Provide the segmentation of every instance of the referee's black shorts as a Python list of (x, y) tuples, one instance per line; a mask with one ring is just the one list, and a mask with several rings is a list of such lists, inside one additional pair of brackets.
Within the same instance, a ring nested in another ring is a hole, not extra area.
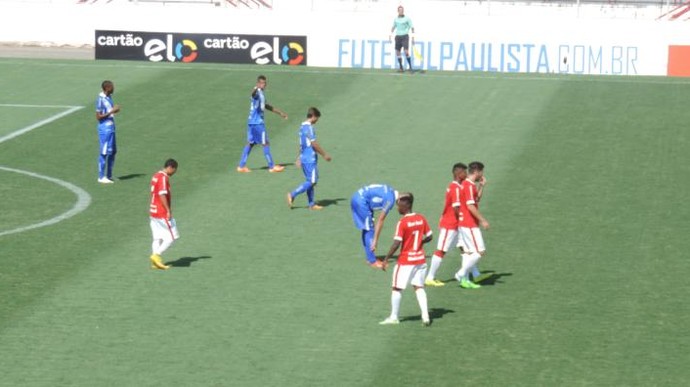
[(403, 35), (396, 35), (395, 38), (395, 51), (400, 51), (403, 47), (407, 52), (409, 49), (409, 36), (410, 35), (407, 34)]

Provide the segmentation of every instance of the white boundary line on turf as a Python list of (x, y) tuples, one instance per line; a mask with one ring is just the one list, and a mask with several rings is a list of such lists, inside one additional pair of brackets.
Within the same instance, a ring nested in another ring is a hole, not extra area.
[[(21, 174), (31, 177), (45, 180), (61, 186), (73, 192), (77, 197), (77, 201), (71, 209), (53, 218), (37, 223), (10, 230), (0, 232), (0, 237), (7, 235), (18, 233), (55, 224), (72, 217), (85, 210), (91, 204), (91, 196), (84, 190), (71, 183), (55, 178), (27, 171), (1, 166), (0, 170)], [(43, 105), (0, 104), (0, 106), (15, 107), (44, 107), (67, 108), (68, 110), (52, 116), (46, 119), (18, 130), (0, 138), (0, 144), (11, 139), (19, 136), (39, 127), (47, 124), (83, 108), (83, 106), (65, 106)]]
[(79, 110), (83, 108), (83, 106), (62, 106), (40, 105), (24, 105), (20, 106), (7, 104), (8, 105), (0, 105), (0, 106), (17, 107), (35, 107), (40, 108), (53, 107), (68, 108), (68, 110), (62, 112), (23, 128), (9, 134), (3, 137), (0, 137), (0, 144), (4, 142), (19, 136), (37, 128), (57, 120), (63, 117)]
[(27, 226), (20, 227), (15, 229), (0, 232), (0, 237), (7, 235), (18, 233), (55, 224), (74, 216), (83, 211), (91, 204), (91, 196), (84, 190), (68, 182), (58, 179), (22, 170), (0, 166), (0, 170), (22, 174), (31, 177), (45, 180), (61, 186), (73, 192), (77, 197), (77, 201), (71, 209), (57, 216), (47, 220)]

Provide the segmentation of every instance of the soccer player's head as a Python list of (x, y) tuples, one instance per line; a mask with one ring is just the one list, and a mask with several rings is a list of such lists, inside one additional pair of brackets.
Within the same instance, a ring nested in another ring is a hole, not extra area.
[(454, 179), (457, 181), (461, 181), (465, 179), (467, 176), (467, 169), (468, 169), (467, 165), (466, 165), (462, 163), (456, 163), (453, 167), (452, 171)]
[(109, 80), (104, 80), (106, 81), (103, 81), (101, 86), (103, 91), (106, 95), (110, 95), (114, 93), (114, 86), (113, 82)]
[(397, 8), (398, 14), (399, 17), (403, 17), (404, 15), (404, 8), (402, 5)]
[(397, 202), (398, 212), (402, 215), (406, 214), (412, 211), (413, 201), (414, 203), (414, 198), (412, 193), (406, 192), (408, 193), (401, 193), (399, 197)]
[(170, 176), (172, 176), (176, 171), (178, 167), (178, 162), (174, 159), (170, 159), (166, 160), (164, 164), (164, 171)]
[(261, 89), (263, 89), (266, 87), (267, 83), (267, 78), (263, 75), (259, 75), (257, 78), (257, 87)]
[(314, 107), (309, 107), (307, 113), (307, 117), (312, 123), (316, 123), (319, 119), (321, 117), (321, 113), (318, 108)]
[(481, 178), (483, 175), (484, 165), (483, 163), (478, 161), (473, 161), (475, 162), (471, 162), (468, 166), (468, 170), (469, 174), (472, 178), (477, 179)]

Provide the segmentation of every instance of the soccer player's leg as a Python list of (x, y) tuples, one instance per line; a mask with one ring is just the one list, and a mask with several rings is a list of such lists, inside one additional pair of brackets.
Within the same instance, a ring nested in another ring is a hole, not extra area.
[(457, 229), (450, 229), (440, 228), (439, 233), (439, 237), (437, 245), (437, 249), (432, 257), (430, 267), (425, 281), (425, 285), (430, 286), (444, 286), (444, 282), (436, 280), (436, 274), (440, 266), (445, 255), (448, 251), (453, 241), (457, 235)]
[(245, 173), (250, 172), (249, 168), (245, 167), (250, 153), (253, 147), (256, 143), (254, 133), (253, 125), (248, 124), (247, 129), (247, 143), (243, 149), (240, 161), (237, 168), (237, 172)]
[(379, 323), (382, 325), (391, 325), (399, 323), (399, 312), (402, 295), (402, 290), (404, 290), (409, 282), (412, 272), (413, 265), (402, 265), (396, 264), (392, 276), (391, 309), (389, 317)]
[(113, 169), (115, 161), (115, 156), (117, 152), (116, 137), (115, 132), (113, 132), (108, 140), (108, 149), (106, 174), (106, 178), (111, 181), (113, 181), (112, 177)]
[(426, 271), (426, 263), (418, 265), (414, 265), (413, 268), (410, 281), (413, 286), (415, 290), (416, 297), (420, 308), (422, 321), (424, 326), (430, 326), (431, 322), (428, 310), (428, 305), (427, 296), (424, 287), (424, 279)]
[(473, 239), (472, 239), (476, 249), (479, 255), (477, 262), (470, 268), (470, 274), (473, 282), (478, 283), (487, 278), (482, 276), (481, 272), (478, 268), (479, 261), (483, 258), (486, 250), (482, 232), (480, 228), (476, 227), (471, 229)]
[[(310, 208), (314, 205), (313, 198), (313, 187), (316, 183), (317, 177), (316, 164), (302, 163), (302, 170), (305, 177), (305, 181), (291, 192), (288, 195), (288, 203), (291, 205), (295, 198), (302, 193), (307, 192), (308, 198), (308, 204)], [(309, 192), (311, 192), (311, 196), (309, 196)]]
[(108, 151), (108, 143), (109, 133), (105, 132), (99, 130), (99, 147), (98, 170), (98, 183), (110, 183), (106, 177), (106, 170)]
[(362, 200), (356, 192), (351, 199), (351, 211), (355, 227), (361, 231), (361, 240), (362, 246), (365, 252), (366, 259), (369, 265), (376, 268), (382, 268), (381, 262), (377, 260), (375, 255), (371, 248), (373, 241), (374, 232), (373, 227), (373, 217), (369, 208)]
[(170, 232), (168, 229), (166, 219), (150, 218), (150, 227), (153, 235), (152, 254), (150, 257), (151, 267), (155, 269), (166, 270), (170, 267), (165, 265), (162, 260), (161, 254), (170, 246), (171, 242)]
[(482, 287), (469, 280), (468, 274), (472, 267), (477, 263), (481, 256), (477, 248), (476, 240), (472, 232), (471, 228), (462, 227), (459, 229), (458, 244), (460, 248), (461, 246), (463, 250), (462, 259), (462, 264), (460, 270), (455, 274), (455, 278), (460, 282), (460, 286), (467, 289), (472, 289)]

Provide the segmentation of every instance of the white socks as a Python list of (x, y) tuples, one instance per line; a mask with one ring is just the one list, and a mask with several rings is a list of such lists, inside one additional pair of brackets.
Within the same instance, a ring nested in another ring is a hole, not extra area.
[(474, 252), (476, 253), (462, 254), (462, 264), (461, 269), (457, 272), (458, 276), (464, 279), (468, 278), (467, 274), (477, 263), (481, 257), (481, 254)]
[(430, 320), (429, 316), (426, 293), (423, 287), (418, 289), (417, 288), (415, 292), (420, 308), (423, 322), (424, 321), (428, 321)]
[(431, 262), (430, 268), (427, 274), (426, 279), (427, 280), (431, 280), (435, 279), (435, 275), (441, 264), (443, 259), (437, 255), (433, 255)]
[(153, 254), (158, 255), (162, 255), (164, 251), (165, 251), (172, 245), (173, 241), (172, 239), (156, 239), (155, 241), (154, 239), (152, 246), (152, 250)]
[(390, 318), (393, 319), (397, 320), (398, 318), (401, 300), (402, 295), (401, 291), (397, 291), (393, 290), (391, 296), (391, 313)]

